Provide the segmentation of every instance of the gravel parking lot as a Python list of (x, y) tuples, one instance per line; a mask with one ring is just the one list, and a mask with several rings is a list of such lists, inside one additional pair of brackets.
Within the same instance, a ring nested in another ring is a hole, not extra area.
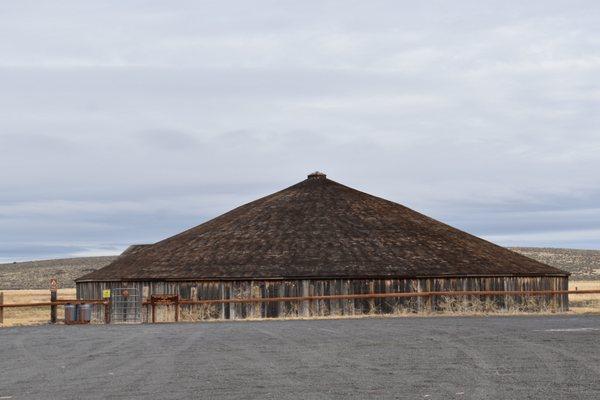
[(232, 399), (246, 398), (291, 399), (403, 398), (420, 399), (600, 399), (600, 316), (557, 316), (553, 317), (494, 317), (372, 318), (345, 320), (239, 322), (119, 326), (44, 326), (0, 329), (0, 399), (98, 399), (102, 398), (185, 399), (191, 398)]

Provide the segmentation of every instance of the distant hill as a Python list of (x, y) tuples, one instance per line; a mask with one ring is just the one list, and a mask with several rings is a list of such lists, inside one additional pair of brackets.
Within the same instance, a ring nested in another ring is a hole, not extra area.
[[(114, 260), (118, 256), (103, 256), (101, 257), (87, 257), (34, 261), (0, 264), (0, 290), (23, 289), (48, 289), (50, 278), (57, 278), (61, 288), (71, 288), (75, 287), (74, 279), (87, 273), (104, 267)], [(510, 249), (526, 256), (547, 264), (554, 266), (572, 273), (571, 279), (580, 280), (600, 280), (600, 250), (585, 250), (550, 248), (535, 248), (518, 247)]]
[(107, 265), (114, 260), (117, 256), (102, 256), (100, 257), (86, 257), (48, 260), (21, 262), (4, 264), (0, 264), (0, 290), (23, 289), (49, 289), (49, 283), (51, 278), (57, 278), (60, 288), (75, 288), (74, 279), (87, 273), (103, 267)]
[(550, 248), (536, 248), (518, 247), (509, 249), (536, 260), (572, 273), (571, 279), (578, 280), (600, 280), (600, 250), (586, 250), (572, 249)]

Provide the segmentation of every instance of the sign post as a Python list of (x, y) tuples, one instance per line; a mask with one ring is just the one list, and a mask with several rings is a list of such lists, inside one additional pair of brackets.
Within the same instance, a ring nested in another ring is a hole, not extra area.
[[(50, 302), (52, 303), (56, 303), (57, 299), (58, 281), (54, 278), (53, 277), (50, 281)], [(54, 325), (57, 321), (57, 308), (56, 304), (52, 304), (50, 308), (50, 321)]]
[(104, 289), (102, 292), (102, 296), (104, 300), (104, 320), (106, 324), (110, 324), (110, 316), (111, 304), (110, 300), (111, 294), (111, 290), (109, 289)]

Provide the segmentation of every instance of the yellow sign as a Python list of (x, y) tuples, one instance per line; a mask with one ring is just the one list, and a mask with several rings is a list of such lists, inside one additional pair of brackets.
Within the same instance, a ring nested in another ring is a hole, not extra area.
[(103, 298), (108, 299), (106, 298), (110, 298), (111, 294), (111, 293), (110, 289), (106, 289), (104, 290), (103, 291)]

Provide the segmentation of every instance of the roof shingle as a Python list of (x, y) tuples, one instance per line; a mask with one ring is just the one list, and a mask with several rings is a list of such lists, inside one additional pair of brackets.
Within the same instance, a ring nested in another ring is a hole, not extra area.
[(533, 260), (439, 222), (403, 206), (353, 189), (326, 178), (324, 174), (314, 174), (300, 183), (242, 206), (198, 226), (154, 244), (141, 247), (124, 254), (108, 266), (84, 276), (76, 281), (151, 280), (209, 280), (232, 279), (322, 278), (446, 277), (451, 276), (523, 276), (568, 275), (568, 273)]

